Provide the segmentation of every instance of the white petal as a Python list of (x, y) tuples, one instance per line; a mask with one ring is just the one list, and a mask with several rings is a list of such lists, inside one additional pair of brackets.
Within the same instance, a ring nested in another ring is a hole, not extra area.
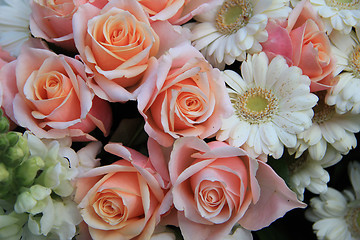
[(327, 146), (327, 142), (322, 139), (322, 140), (318, 142), (318, 143), (314, 145), (309, 147), (308, 150), (311, 157), (312, 158), (315, 160), (321, 160), (324, 156), (326, 152)]
[(247, 141), (250, 133), (250, 124), (244, 121), (239, 121), (237, 125), (233, 128), (233, 132), (231, 134), (230, 132), (231, 144), (233, 146), (239, 147), (241, 146)]
[(279, 141), (277, 134), (273, 125), (271, 124), (273, 123), (267, 123), (260, 125), (260, 129), (259, 127), (260, 132), (260, 136), (263, 142), (268, 146), (278, 145)]
[(296, 146), (296, 144), (297, 140), (296, 135), (292, 134), (289, 133), (280, 128), (276, 128), (277, 134), (282, 143), (288, 148), (292, 148)]

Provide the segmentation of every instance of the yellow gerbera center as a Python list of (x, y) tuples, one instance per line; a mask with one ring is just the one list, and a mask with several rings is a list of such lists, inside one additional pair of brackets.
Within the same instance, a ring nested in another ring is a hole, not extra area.
[(332, 118), (336, 111), (334, 106), (330, 106), (325, 103), (325, 101), (326, 91), (321, 91), (316, 93), (319, 99), (317, 105), (316, 105), (313, 107), (314, 115), (312, 119), (312, 122), (320, 124), (329, 120)]
[(249, 20), (253, 15), (253, 7), (250, 0), (225, 0), (224, 2), (218, 11), (215, 20), (215, 25), (218, 31), (223, 34), (227, 35), (231, 34), (235, 32), (247, 24)]
[(360, 6), (360, 0), (325, 0), (327, 6), (335, 8), (339, 10), (358, 10)]
[(276, 114), (278, 107), (278, 100), (272, 92), (271, 90), (263, 89), (259, 87), (255, 87), (250, 89), (241, 95), (233, 93), (230, 96), (232, 103), (239, 118), (251, 123), (256, 124), (269, 121)]
[(349, 67), (351, 68), (354, 75), (359, 78), (360, 76), (360, 46), (358, 45), (356, 45), (353, 49), (353, 50), (349, 56)]
[(348, 228), (353, 238), (359, 238), (360, 236), (360, 208), (358, 207), (351, 207), (353, 208), (349, 208), (347, 213), (345, 217), (346, 221), (348, 225)]

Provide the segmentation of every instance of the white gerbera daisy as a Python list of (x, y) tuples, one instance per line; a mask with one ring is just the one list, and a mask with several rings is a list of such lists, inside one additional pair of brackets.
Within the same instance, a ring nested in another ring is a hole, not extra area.
[(31, 9), (29, 4), (29, 0), (0, 0), (0, 45), (3, 49), (7, 51), (13, 56), (18, 56), (20, 52), (21, 45), (30, 38), (29, 19), (30, 19)]
[(306, 218), (314, 223), (313, 228), (318, 238), (318, 239), (337, 240), (353, 240), (360, 239), (360, 187), (359, 183), (360, 179), (360, 162), (353, 162), (349, 164), (348, 171), (353, 190), (344, 190), (342, 193), (330, 187), (325, 193), (320, 194), (320, 196), (310, 199), (310, 208), (305, 213)]
[(222, 127), (217, 134), (217, 139), (221, 141), (228, 141), (230, 145), (241, 147), (244, 144), (253, 149), (256, 154), (264, 154), (271, 155), (275, 158), (280, 158), (283, 152), (284, 146), (289, 147), (295, 147), (297, 139), (296, 135), (311, 126), (311, 119), (313, 115), (312, 107), (316, 104), (317, 100), (316, 95), (310, 93), (309, 87), (310, 83), (308, 76), (302, 75), (301, 69), (294, 66), (290, 67), (286, 64), (286, 60), (280, 56), (276, 57), (269, 63), (266, 53), (262, 52), (259, 54), (249, 55), (246, 61), (241, 64), (241, 76), (232, 70), (224, 70), (223, 75), (224, 79), (228, 85), (228, 92), (234, 108), (234, 115), (227, 119), (223, 119)]
[(324, 169), (333, 165), (337, 163), (342, 159), (342, 155), (336, 150), (332, 147), (328, 146), (325, 156), (320, 160), (315, 160), (306, 152), (298, 158), (289, 157), (288, 163), (289, 173), (289, 185), (293, 191), (297, 194), (299, 200), (303, 201), (305, 188), (311, 192), (315, 194), (319, 194), (324, 192), (328, 189), (327, 184), (330, 179), (328, 172)]
[(360, 91), (360, 50), (359, 31), (353, 31), (346, 35), (334, 31), (329, 37), (333, 44), (333, 53), (337, 60), (337, 68), (334, 74), (340, 74), (337, 76), (338, 82), (328, 93), (326, 100), (327, 105), (336, 106), (336, 111), (341, 114), (350, 111), (355, 114), (360, 114), (360, 95), (358, 94)]
[(193, 34), (192, 39), (193, 44), (197, 49), (201, 51), (208, 61), (222, 70), (225, 64), (231, 65), (235, 60), (242, 61), (246, 59), (246, 52), (250, 52), (254, 53), (262, 50), (260, 43), (266, 41), (268, 36), (265, 29), (268, 17), (281, 18), (286, 18), (291, 10), (288, 0), (220, 0), (209, 3), (209, 9), (203, 13), (195, 16), (197, 22), (188, 25)]
[[(315, 10), (320, 16), (325, 24), (326, 32), (331, 33), (333, 29), (340, 31), (345, 34), (350, 33), (352, 27), (359, 26), (360, 22), (360, 0), (309, 0)], [(295, 5), (300, 1), (298, 0), (291, 0), (292, 4)]]
[(294, 157), (298, 158), (304, 151), (308, 149), (310, 156), (315, 160), (321, 160), (326, 153), (328, 144), (332, 145), (341, 154), (347, 154), (351, 149), (356, 147), (357, 143), (354, 133), (360, 132), (360, 114), (353, 114), (349, 113), (341, 114), (336, 113), (334, 106), (330, 106), (325, 103), (325, 97), (326, 91), (315, 92), (319, 98), (318, 104), (314, 108), (314, 116), (312, 120), (312, 126), (308, 129), (298, 134), (298, 141), (296, 147), (292, 149), (289, 149), (290, 154), (296, 153)]

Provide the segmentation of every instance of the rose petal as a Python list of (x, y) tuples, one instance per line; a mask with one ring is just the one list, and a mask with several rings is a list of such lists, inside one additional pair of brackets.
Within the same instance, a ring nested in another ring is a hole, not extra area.
[(281, 217), (288, 211), (295, 208), (303, 208), (307, 205), (298, 201), (295, 193), (289, 189), (283, 179), (276, 174), (273, 169), (264, 163), (259, 160), (259, 168), (257, 172), (257, 177), (260, 187), (260, 196), (259, 201), (254, 204), (251, 204), (245, 214), (239, 222), (241, 226), (249, 230), (258, 230), (269, 225), (278, 218)]

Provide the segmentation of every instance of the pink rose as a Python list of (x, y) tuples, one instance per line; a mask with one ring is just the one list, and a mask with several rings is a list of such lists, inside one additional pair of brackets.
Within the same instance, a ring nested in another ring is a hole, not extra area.
[(74, 51), (76, 50), (73, 38), (72, 21), (73, 14), (75, 13), (79, 5), (84, 4), (87, 0), (71, 0), (51, 1), (35, 0), (31, 0), (30, 4), (32, 12), (30, 18), (30, 25), (31, 33), (36, 37), (42, 38), (49, 42), (53, 43), (58, 46), (70, 51)]
[(160, 214), (166, 212), (170, 207), (169, 203), (164, 209), (162, 203), (165, 196), (164, 183), (163, 179), (157, 173), (151, 163), (151, 154), (149, 159), (141, 154), (131, 149), (126, 148), (119, 144), (112, 143), (105, 146), (105, 150), (120, 157), (125, 158), (112, 164), (92, 169), (77, 181), (77, 187), (75, 199), (79, 204), (80, 211), (85, 222), (88, 226), (91, 237), (95, 240), (99, 239), (104, 240), (133, 239), (149, 239), (160, 220)]
[(75, 43), (81, 58), (95, 77), (88, 83), (98, 96), (104, 99), (115, 102), (122, 102), (136, 99), (137, 90), (141, 83), (142, 76), (148, 65), (148, 59), (158, 53), (159, 47), (159, 38), (151, 26), (147, 15), (139, 3), (135, 0), (112, 0), (100, 9), (91, 4), (85, 4), (79, 7), (78, 11), (74, 15), (73, 22)]
[(321, 91), (330, 88), (334, 83), (333, 76), (333, 72), (335, 68), (335, 59), (331, 52), (330, 42), (320, 18), (313, 9), (311, 4), (305, 0), (295, 6), (286, 22), (270, 20), (266, 29), (268, 32), (268, 40), (262, 44), (264, 53), (265, 51), (270, 59), (277, 55), (281, 55), (285, 57), (290, 65), (294, 65), (300, 67), (305, 75), (309, 76), (311, 80), (311, 92)]
[(218, 141), (207, 143), (200, 139), (193, 137), (186, 137), (175, 141), (169, 164), (170, 179), (173, 186), (172, 190), (174, 206), (178, 211), (177, 215), (178, 223), (185, 240), (195, 239), (220, 240), (229, 233), (234, 224), (238, 223), (247, 230), (258, 230), (268, 225), (291, 209), (299, 207), (305, 207), (305, 205), (297, 200), (296, 194), (289, 189), (281, 178), (265, 163), (249, 157), (243, 150)]
[(152, 59), (147, 73), (144, 77), (145, 81), (144, 86), (138, 98), (138, 107), (140, 112), (146, 120), (145, 131), (163, 146), (169, 146), (173, 143), (174, 139), (184, 136), (197, 136), (201, 138), (206, 138), (218, 131), (221, 125), (221, 118), (227, 116), (232, 113), (232, 107), (226, 91), (224, 80), (220, 78), (220, 71), (212, 67), (203, 57), (200, 52), (189, 44), (185, 43), (172, 48), (158, 60)]
[(83, 63), (75, 59), (65, 56), (56, 54), (48, 50), (25, 47), (17, 59), (5, 65), (0, 72), (0, 81), (4, 90), (4, 102), (3, 106), (7, 115), (15, 122), (19, 125), (30, 130), (36, 135), (41, 138), (61, 138), (66, 136), (70, 136), (74, 138), (94, 140), (88, 133), (98, 126), (106, 135), (111, 125), (111, 110), (107, 102), (95, 97), (86, 84), (87, 77)]

